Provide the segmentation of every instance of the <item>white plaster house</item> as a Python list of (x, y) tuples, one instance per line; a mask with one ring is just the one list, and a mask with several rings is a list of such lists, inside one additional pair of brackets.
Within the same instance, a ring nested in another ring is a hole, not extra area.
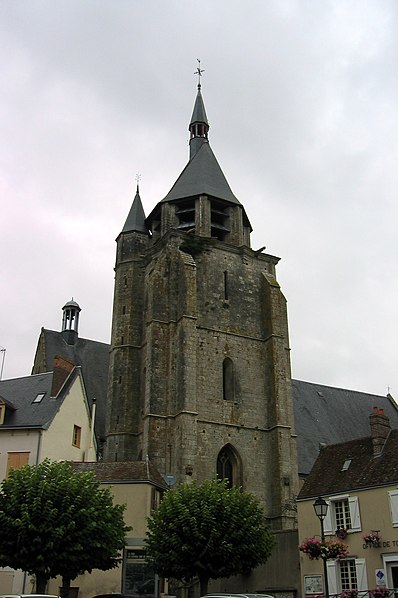
[[(95, 400), (90, 411), (81, 369), (69, 361), (57, 356), (54, 360), (53, 372), (0, 381), (0, 482), (7, 477), (10, 469), (28, 464), (33, 465), (40, 463), (47, 457), (52, 460), (96, 461), (96, 440), (93, 431), (93, 425), (95, 414)], [(0, 594), (30, 592), (30, 582), (25, 573), (8, 569), (0, 569)]]

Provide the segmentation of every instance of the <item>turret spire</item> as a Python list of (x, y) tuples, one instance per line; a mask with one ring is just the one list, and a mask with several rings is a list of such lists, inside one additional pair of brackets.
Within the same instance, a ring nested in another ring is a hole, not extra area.
[(208, 136), (209, 126), (203, 100), (201, 93), (201, 77), (204, 70), (200, 68), (200, 60), (198, 59), (198, 67), (194, 74), (198, 74), (198, 88), (197, 95), (189, 127), (190, 135), (190, 161), (193, 157), (204, 143), (208, 143)]
[(138, 173), (136, 176), (137, 185), (136, 188), (136, 193), (129, 213), (124, 226), (122, 232), (130, 232), (134, 231), (138, 232), (149, 233), (145, 225), (145, 215), (140, 196), (139, 187), (139, 182), (141, 177)]

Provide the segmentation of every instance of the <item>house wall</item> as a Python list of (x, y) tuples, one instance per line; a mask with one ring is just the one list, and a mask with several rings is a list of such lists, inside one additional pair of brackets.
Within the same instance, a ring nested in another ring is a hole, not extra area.
[[(146, 519), (151, 514), (152, 494), (153, 486), (145, 482), (132, 483), (123, 483), (102, 485), (111, 489), (115, 504), (126, 504), (125, 517), (126, 524), (132, 527), (126, 538), (126, 548), (119, 567), (106, 571), (95, 570), (90, 574), (81, 575), (72, 582), (71, 586), (79, 588), (79, 598), (91, 598), (97, 594), (120, 593), (124, 591), (123, 584), (123, 575), (126, 558), (126, 551), (132, 548), (143, 549), (145, 535), (147, 530)], [(58, 594), (61, 583), (61, 578), (50, 580), (48, 594)]]
[[(96, 453), (95, 446), (89, 447), (90, 441), (90, 419), (81, 378), (77, 376), (71, 385), (54, 418), (47, 430), (12, 430), (0, 429), (0, 480), (5, 479), (9, 452), (29, 452), (29, 466), (41, 462), (46, 458), (57, 461), (65, 460), (78, 461), (96, 461)], [(12, 593), (14, 594), (31, 592), (33, 588), (31, 578), (20, 570), (16, 571), (3, 567), (0, 571), (0, 594)], [(80, 448), (74, 447), (72, 443), (73, 425), (81, 426), (81, 439)]]
[[(81, 378), (77, 376), (74, 381), (60, 406), (58, 411), (52, 422), (50, 427), (43, 436), (43, 440), (41, 450), (41, 460), (48, 457), (54, 460), (89, 461), (96, 461), (96, 453), (94, 444), (90, 447), (91, 430), (90, 427), (90, 416), (88, 407), (85, 397)], [(80, 447), (72, 446), (73, 430), (75, 425), (81, 427), (81, 436)]]
[[(392, 513), (391, 509), (390, 492), (397, 492), (397, 485), (358, 491), (338, 495), (356, 498), (359, 511), (359, 526), (358, 531), (349, 531), (347, 537), (343, 541), (349, 548), (349, 553), (359, 563), (358, 571), (362, 577), (358, 582), (362, 589), (372, 590), (384, 581), (388, 588), (398, 587), (398, 524), (397, 513)], [(320, 537), (320, 523), (314, 511), (313, 505), (315, 498), (298, 502), (299, 543), (309, 537)], [(304, 580), (305, 576), (323, 576), (323, 560), (312, 560), (300, 551), (300, 559), (301, 577), (303, 596), (311, 595), (310, 590), (305, 594)], [(339, 582), (339, 564), (328, 560), (329, 580), (329, 591), (330, 595), (340, 591)], [(377, 530), (382, 539), (378, 545), (370, 546), (365, 543), (362, 535)], [(326, 539), (337, 539), (334, 533), (326, 533)], [(378, 577), (384, 572), (385, 578)], [(333, 501), (334, 496), (328, 497)]]
[(40, 446), (42, 431), (38, 430), (6, 430), (2, 429), (0, 435), (0, 480), (3, 480), (6, 476), (8, 457), (8, 453), (15, 452), (25, 452), (29, 453), (29, 458), (28, 463), (31, 465), (38, 463), (38, 455), (40, 452)]

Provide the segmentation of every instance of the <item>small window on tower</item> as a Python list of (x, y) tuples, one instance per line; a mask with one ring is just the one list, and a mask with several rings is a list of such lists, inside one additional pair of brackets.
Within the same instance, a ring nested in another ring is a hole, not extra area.
[(232, 360), (228, 357), (223, 360), (223, 399), (227, 401), (234, 401), (235, 397), (234, 368)]
[(224, 299), (227, 300), (228, 300), (229, 296), (228, 295), (228, 275), (227, 271), (224, 271)]

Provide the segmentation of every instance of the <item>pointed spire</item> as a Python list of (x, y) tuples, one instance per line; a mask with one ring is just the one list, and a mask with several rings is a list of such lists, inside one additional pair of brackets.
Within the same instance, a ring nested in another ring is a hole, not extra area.
[(199, 80), (197, 88), (198, 88), (197, 94), (189, 128), (190, 134), (190, 158), (191, 160), (203, 144), (208, 142), (208, 137), (209, 125), (201, 92), (201, 87), (200, 78), (204, 69), (200, 69), (200, 60), (198, 59), (199, 64), (196, 72), (194, 73), (198, 75)]
[(148, 233), (148, 229), (145, 225), (145, 215), (140, 196), (139, 189), (139, 183), (137, 179), (137, 187), (135, 196), (129, 213), (123, 228), (121, 232), (130, 232), (134, 231), (139, 232)]

